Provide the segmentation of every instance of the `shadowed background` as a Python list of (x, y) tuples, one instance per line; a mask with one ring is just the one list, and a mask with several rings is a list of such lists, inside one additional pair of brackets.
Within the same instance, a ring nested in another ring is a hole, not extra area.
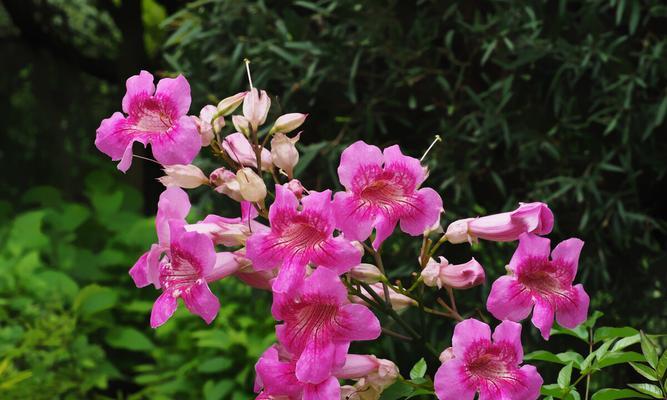
[[(284, 112), (309, 112), (300, 144), (301, 163), (296, 173), (308, 188), (340, 187), (335, 173), (342, 148), (359, 138), (383, 147), (398, 142), (407, 154), (419, 157), (438, 133), (445, 139), (425, 159), (432, 171), (427, 183), (442, 194), (446, 211), (444, 224), (458, 218), (514, 209), (518, 201), (548, 201), (557, 218), (552, 242), (576, 235), (586, 241), (578, 277), (591, 295), (591, 309), (604, 312), (602, 325), (630, 325), (653, 332), (667, 332), (665, 231), (666, 227), (667, 6), (659, 0), (525, 1), (321, 1), (35, 0), (2, 0), (0, 8), (0, 109), (1, 127), (0, 232), (0, 390), (9, 398), (249, 398), (255, 359), (273, 341), (270, 297), (231, 281), (214, 285), (224, 307), (211, 328), (180, 310), (175, 319), (155, 332), (147, 324), (154, 289), (136, 289), (125, 272), (154, 239), (151, 215), (162, 187), (154, 179), (161, 174), (156, 165), (136, 160), (126, 176), (93, 147), (98, 122), (120, 108), (126, 78), (144, 68), (158, 75), (185, 73), (193, 88), (193, 115), (204, 105), (248, 88), (242, 58), (250, 58), (254, 84), (274, 96), (269, 121)], [(445, 254), (451, 262), (464, 262), (472, 255), (486, 267), (489, 283), (503, 272), (516, 244), (482, 243), (476, 246), (445, 246)], [(418, 243), (399, 233), (385, 248), (391, 278), (407, 277), (414, 269)], [(359, 344), (353, 348), (396, 359), (405, 374), (418, 357), (406, 344), (384, 339), (372, 345)], [(231, 217), (237, 209), (216, 195), (198, 189), (192, 192), (196, 217), (212, 211)], [(422, 325), (416, 315), (408, 314), (438, 349), (450, 344), (451, 322), (430, 318)], [(464, 310), (486, 299), (488, 285), (460, 294)], [(557, 336), (545, 346), (560, 350), (580, 344)], [(527, 349), (543, 346), (534, 329), (526, 328)], [(209, 172), (215, 164), (205, 148), (198, 162)], [(608, 380), (622, 382), (626, 372), (619, 368)]]

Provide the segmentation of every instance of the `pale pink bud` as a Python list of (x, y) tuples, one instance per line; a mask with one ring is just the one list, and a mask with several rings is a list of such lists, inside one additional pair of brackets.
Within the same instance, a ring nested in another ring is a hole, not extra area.
[(202, 138), (202, 146), (208, 146), (212, 140), (215, 133), (220, 131), (225, 125), (224, 118), (218, 112), (217, 108), (212, 105), (207, 105), (201, 109), (199, 117), (200, 123), (199, 127)]
[(243, 101), (247, 93), (248, 92), (241, 92), (226, 98), (219, 102), (217, 106), (217, 112), (224, 116), (229, 115), (236, 110), (236, 109)]
[(239, 202), (242, 201), (242, 197), (240, 193), (240, 184), (236, 178), (236, 174), (224, 168), (218, 168), (211, 173), (209, 177), (210, 184), (214, 186), (216, 192), (222, 193)]
[[(411, 306), (414, 306), (418, 304), (415, 300), (409, 297), (402, 294), (396, 292), (390, 289), (388, 289), (389, 292), (390, 302), (395, 310), (399, 311)], [(385, 299), (383, 285), (380, 283), (376, 283), (369, 286), (372, 288), (372, 289), (380, 298)], [(351, 296), (350, 300), (355, 303), (361, 304), (365, 304), (365, 301), (361, 298), (357, 296)], [(369, 293), (362, 286), (361, 290), (365, 297), (369, 298), (373, 301), (373, 296)]]
[(250, 132), (250, 124), (248, 120), (243, 116), (239, 115), (233, 115), (232, 118), (232, 123), (236, 130), (236, 131), (241, 133), (246, 136), (249, 136)]
[(276, 120), (270, 132), (274, 133), (278, 132), (285, 133), (291, 132), (303, 124), (308, 115), (309, 114), (293, 113), (289, 113), (281, 116)]
[(264, 90), (259, 90), (254, 88), (249, 92), (247, 93), (243, 101), (243, 114), (250, 124), (253, 130), (257, 130), (257, 128), (265, 122), (271, 103), (270, 98)]
[(335, 371), (334, 375), (340, 379), (358, 379), (377, 371), (379, 367), (378, 359), (375, 356), (369, 355), (347, 354), (345, 358), (345, 362), (342, 367)]
[(291, 179), (286, 185), (287, 189), (293, 193), (299, 200), (302, 196), (304, 191), (305, 190), (300, 181), (296, 179)]
[(357, 266), (352, 268), (349, 272), (349, 276), (359, 281), (367, 283), (375, 283), (380, 281), (383, 275), (379, 269), (374, 265), (366, 263), (362, 263)]
[(177, 186), (182, 188), (191, 189), (198, 187), (209, 182), (208, 178), (203, 173), (199, 168), (193, 165), (186, 165), (177, 164), (173, 165), (167, 166), (162, 170), (167, 174), (164, 176), (157, 179), (165, 186)]
[(367, 378), (368, 382), (373, 386), (382, 390), (383, 390), (391, 385), (397, 380), (400, 375), (400, 371), (394, 362), (384, 359), (377, 359), (378, 363), (378, 371), (374, 374), (370, 374)]
[(448, 287), (459, 289), (467, 289), (482, 284), (485, 279), (485, 273), (481, 265), (473, 258), (468, 262), (456, 265), (450, 264), (446, 258), (440, 256), (440, 261), (438, 262), (431, 258), (423, 270), (421, 274), (426, 285), (431, 287), (436, 286), (439, 288)]
[(443, 350), (439, 356), (439, 361), (444, 364), (446, 362), (450, 360), (455, 358), (454, 352), (452, 347), (449, 347), (444, 350)]
[(267, 194), (267, 189), (263, 179), (250, 168), (245, 167), (236, 172), (237, 181), (239, 182), (241, 195), (244, 200), (255, 203), (262, 202), (265, 198)]
[[(257, 167), (256, 154), (253, 147), (254, 147), (244, 135), (240, 133), (234, 133), (225, 137), (222, 143), (222, 146), (224, 150), (231, 159), (243, 166), (250, 167)], [(261, 150), (260, 159), (262, 170), (271, 170), (272, 166), (271, 159), (271, 154), (267, 149), (263, 148)]]
[(293, 138), (289, 138), (284, 134), (279, 132), (274, 135), (271, 141), (271, 156), (274, 165), (286, 172), (289, 178), (291, 179), (293, 175), (293, 169), (299, 161), (299, 154), (295, 144), (300, 138), (300, 133)]
[(446, 233), (447, 240), (453, 243), (473, 242), (480, 239), (502, 242), (517, 240), (520, 235), (527, 232), (539, 235), (546, 235), (552, 231), (554, 219), (553, 214), (546, 204), (538, 202), (532, 203), (523, 203), (514, 211), (491, 215), (478, 218), (470, 218), (456, 221), (449, 226)]

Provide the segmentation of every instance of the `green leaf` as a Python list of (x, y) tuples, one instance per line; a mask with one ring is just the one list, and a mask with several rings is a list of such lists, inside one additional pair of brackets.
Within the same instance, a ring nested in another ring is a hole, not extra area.
[(641, 340), (641, 346), (642, 352), (644, 356), (651, 367), (655, 368), (657, 367), (658, 359), (657, 351), (655, 346), (647, 336), (642, 332), (640, 332)]
[(410, 378), (412, 379), (423, 378), (425, 374), (427, 369), (427, 365), (424, 359), (425, 358), (421, 358), (413, 367), (410, 372)]
[(83, 288), (74, 300), (74, 309), (78, 311), (83, 316), (89, 316), (98, 312), (111, 308), (116, 304), (118, 296), (112, 289), (93, 284)]
[(663, 394), (661, 389), (657, 386), (652, 384), (647, 384), (641, 383), (643, 384), (627, 384), (632, 388), (640, 392), (641, 393), (646, 394), (655, 398), (659, 399), (663, 398)]
[(644, 398), (649, 398), (651, 397), (642, 394), (630, 389), (622, 389), (606, 388), (598, 391), (592, 395), (591, 400), (616, 400), (621, 399)]
[(198, 371), (205, 373), (213, 373), (222, 371), (226, 370), (231, 367), (233, 363), (231, 359), (223, 357), (214, 357), (208, 359), (200, 364), (197, 368)]
[(584, 361), (583, 356), (575, 352), (565, 352), (557, 354), (552, 353), (548, 351), (543, 350), (539, 350), (526, 354), (524, 357), (525, 360), (537, 360), (566, 365), (571, 362), (575, 368), (579, 369), (582, 362)]
[(618, 351), (640, 342), (640, 336), (638, 332), (636, 335), (631, 336), (623, 338), (617, 341), (614, 345), (612, 349), (612, 351)]
[(586, 327), (582, 324), (574, 329), (569, 329), (556, 325), (551, 329), (551, 335), (555, 335), (562, 334), (573, 336), (583, 341), (588, 343), (588, 331)]
[(602, 368), (617, 364), (633, 362), (641, 362), (645, 361), (644, 356), (636, 352), (610, 352), (605, 355), (601, 359), (600, 358), (596, 364), (597, 368)]
[(401, 381), (398, 381), (392, 385), (382, 392), (380, 400), (396, 400), (404, 398), (410, 395), (414, 392), (414, 388), (405, 383)]
[(146, 351), (154, 349), (154, 344), (141, 332), (133, 328), (125, 327), (120, 328), (115, 328), (108, 332), (105, 338), (107, 343), (112, 347), (136, 351)]
[(205, 383), (203, 388), (204, 398), (206, 400), (220, 400), (225, 398), (236, 386), (233, 380), (225, 379), (227, 380), (222, 380), (216, 383), (210, 380)]
[(632, 336), (636, 335), (640, 332), (631, 327), (601, 327), (596, 329), (594, 335), (594, 342), (598, 342), (604, 340), (612, 338), (623, 338)]
[(656, 371), (652, 369), (652, 368), (645, 364), (644, 364), (632, 362), (628, 363), (633, 367), (633, 369), (646, 378), (652, 381), (656, 381), (658, 380), (656, 376)]
[(560, 387), (565, 388), (569, 386), (571, 381), (571, 377), (573, 365), (573, 363), (571, 362), (561, 369), (558, 375), (557, 382), (558, 383)]
[(656, 369), (658, 378), (661, 379), (665, 376), (665, 372), (667, 372), (667, 350), (665, 350), (659, 360)]

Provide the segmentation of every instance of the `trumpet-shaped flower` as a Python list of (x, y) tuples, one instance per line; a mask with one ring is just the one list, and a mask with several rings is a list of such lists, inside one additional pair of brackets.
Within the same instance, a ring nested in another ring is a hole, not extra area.
[(318, 192), (312, 191), (301, 199), (302, 208), (299, 210), (299, 202), (293, 192), (283, 185), (276, 185), (276, 198), (269, 210), (270, 231), (254, 232), (246, 242), (247, 248), (246, 253), (256, 270), (265, 270), (279, 267), (280, 271), (272, 289), (277, 292), (284, 292), (300, 284), (303, 280), (306, 265), (311, 262), (319, 266), (324, 266), (340, 274), (359, 264), (361, 260), (361, 252), (348, 240), (340, 236), (334, 237), (335, 222), (331, 203), (331, 191)]
[(129, 272), (137, 287), (144, 287), (152, 283), (156, 288), (160, 288), (159, 274), (159, 262), (162, 255), (169, 248), (170, 242), (170, 221), (175, 221), (180, 224), (185, 224), (185, 218), (189, 213), (191, 206), (187, 195), (185, 191), (178, 187), (169, 187), (160, 194), (157, 214), (155, 222), (158, 239), (158, 243), (152, 245), (149, 251), (143, 254), (134, 265)]
[(550, 233), (553, 227), (554, 219), (553, 214), (546, 204), (539, 202), (521, 203), (518, 209), (511, 212), (490, 215), (478, 218), (469, 218), (456, 221), (449, 225), (446, 232), (446, 237), (449, 242), (455, 244), (467, 242), (475, 242), (479, 238), (492, 241), (505, 242), (517, 240), (522, 233), (530, 232), (539, 235), (546, 235)]
[(203, 172), (196, 166), (191, 164), (189, 165), (185, 165), (175, 164), (177, 165), (166, 166), (163, 170), (166, 175), (157, 179), (166, 187), (172, 186), (176, 186), (187, 189), (193, 189), (205, 184), (209, 184), (209, 178), (205, 176)]
[(496, 318), (521, 321), (533, 311), (532, 322), (541, 332), (544, 339), (548, 340), (554, 319), (562, 326), (572, 329), (586, 320), (589, 306), (589, 297), (581, 284), (572, 286), (578, 267), (578, 259), (584, 243), (580, 239), (572, 238), (559, 243), (553, 250), (550, 257), (550, 240), (531, 234), (522, 234), (519, 239), (519, 245), (508, 266), (509, 275), (502, 276), (493, 283), (487, 302), (487, 308)]
[(443, 210), (441, 197), (431, 188), (418, 189), (428, 175), (417, 159), (403, 155), (398, 146), (391, 146), (383, 150), (359, 140), (343, 151), (338, 171), (340, 181), (347, 191), (336, 193), (334, 200), (337, 226), (348, 239), (362, 241), (369, 237), (373, 229), (377, 230), (373, 246), (377, 249), (392, 232), (399, 221), (402, 231), (414, 236), (420, 235), (438, 221)]
[(316, 384), (325, 381), (335, 369), (342, 365), (351, 341), (376, 339), (380, 334), (380, 324), (374, 314), (364, 305), (348, 303), (347, 290), (336, 273), (324, 267), (318, 267), (305, 281), (303, 285), (287, 293), (274, 293), (272, 312), (275, 318), (285, 322), (275, 328), (280, 343), (293, 354), (296, 361), (295, 374), (299, 381)]
[(210, 324), (217, 314), (220, 307), (219, 299), (210, 291), (207, 282), (220, 279), (237, 271), (237, 265), (230, 253), (221, 253), (220, 258), (216, 253), (212, 242), (207, 236), (194, 232), (185, 232), (182, 227), (172, 223), (170, 246), (166, 257), (160, 262), (159, 279), (162, 293), (155, 302), (151, 314), (151, 327), (156, 328), (165, 323), (173, 314), (177, 306), (177, 299), (181, 298), (187, 308)]
[(127, 90), (122, 102), (122, 110), (127, 116), (119, 112), (102, 121), (97, 131), (95, 143), (96, 147), (115, 161), (119, 160), (118, 169), (124, 172), (132, 165), (132, 148), (134, 141), (145, 145), (151, 144), (153, 156), (163, 165), (188, 164), (193, 160), (201, 148), (202, 142), (195, 120), (186, 115), (191, 104), (190, 87), (186, 79), (181, 74), (176, 78), (166, 78), (159, 81), (156, 88), (151, 74), (142, 70), (139, 75), (132, 76), (126, 81)]
[(497, 327), (492, 337), (490, 327), (484, 323), (471, 318), (456, 324), (452, 341), (452, 349), (454, 357), (447, 360), (442, 364), (435, 375), (434, 386), (437, 397), (441, 400), (472, 400), (478, 391), (480, 400), (510, 399), (523, 400), (533, 400), (538, 398), (543, 380), (533, 365), (518, 366), (523, 362), (523, 351), (521, 343), (521, 325), (511, 321), (503, 321)]
[(422, 270), (421, 275), (425, 284), (430, 287), (437, 286), (438, 288), (447, 287), (459, 289), (467, 289), (482, 284), (485, 280), (485, 273), (483, 267), (473, 258), (468, 262), (461, 264), (450, 264), (446, 258), (440, 257), (439, 263), (432, 259), (429, 260), (425, 268)]

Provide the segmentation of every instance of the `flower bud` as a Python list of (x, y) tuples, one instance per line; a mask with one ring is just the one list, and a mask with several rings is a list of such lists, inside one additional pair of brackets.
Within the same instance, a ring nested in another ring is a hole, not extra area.
[(286, 133), (290, 132), (294, 130), (303, 124), (308, 115), (309, 114), (293, 113), (281, 115), (275, 122), (270, 132), (271, 133)]
[(243, 116), (239, 115), (233, 115), (232, 117), (232, 121), (234, 128), (235, 126), (236, 131), (241, 133), (247, 137), (250, 133), (250, 124), (248, 120)]
[(263, 202), (267, 194), (267, 189), (263, 179), (250, 168), (245, 167), (236, 172), (237, 181), (239, 182), (241, 195), (244, 200), (255, 203)]
[[(243, 166), (250, 167), (257, 167), (257, 162), (256, 155), (253, 146), (243, 134), (239, 133), (234, 133), (225, 137), (222, 143), (222, 146), (224, 150), (231, 159)], [(272, 166), (271, 159), (271, 153), (266, 149), (262, 147), (261, 152), (260, 159), (262, 170), (271, 170)]]
[(470, 218), (456, 221), (449, 226), (446, 233), (447, 240), (453, 243), (473, 242), (479, 238), (493, 241), (504, 242), (517, 240), (522, 233), (533, 233), (537, 235), (546, 235), (552, 231), (554, 219), (553, 214), (546, 204), (538, 202), (520, 204), (519, 208), (511, 212), (490, 215), (478, 218)]
[(300, 181), (296, 179), (291, 179), (286, 185), (287, 189), (290, 191), (299, 199), (302, 197), (304, 190), (305, 190)]
[(200, 186), (203, 184), (208, 184), (209, 180), (208, 179), (199, 168), (194, 165), (186, 165), (177, 164), (173, 165), (167, 166), (162, 170), (167, 174), (164, 176), (157, 179), (166, 187), (172, 186), (176, 186), (187, 189), (192, 189)]
[(467, 263), (455, 265), (449, 263), (446, 258), (440, 256), (440, 263), (431, 258), (423, 270), (421, 274), (425, 284), (432, 287), (437, 286), (438, 288), (447, 287), (459, 289), (467, 289), (482, 284), (485, 279), (485, 273), (481, 265), (473, 258)]
[(259, 90), (254, 88), (249, 92), (247, 93), (243, 101), (243, 114), (250, 124), (253, 130), (257, 130), (259, 126), (265, 122), (271, 103), (270, 98), (264, 90)]
[(335, 371), (335, 376), (340, 379), (358, 379), (377, 371), (379, 367), (378, 359), (374, 356), (370, 355), (348, 354), (345, 357), (344, 365)]
[[(418, 304), (415, 300), (409, 297), (399, 293), (394, 292), (393, 290), (389, 289), (389, 295), (392, 308), (398, 311), (402, 310), (410, 306), (414, 306)], [(380, 282), (370, 285), (370, 286), (375, 293), (377, 295), (384, 300), (385, 299), (383, 286)], [(365, 301), (361, 298), (357, 296), (351, 296), (350, 300), (354, 303), (361, 304), (365, 304)], [(366, 289), (362, 287), (361, 290), (363, 295), (368, 298), (373, 299), (372, 295), (366, 291)]]
[(222, 193), (228, 196), (234, 200), (240, 202), (243, 200), (240, 193), (240, 186), (235, 174), (225, 168), (219, 168), (210, 173), (209, 180), (210, 184), (214, 186), (216, 192)]
[(375, 283), (380, 281), (383, 275), (379, 269), (374, 265), (366, 263), (362, 263), (357, 266), (352, 268), (349, 272), (349, 276), (359, 281), (367, 283)]
[(217, 112), (224, 116), (228, 116), (229, 115), (236, 110), (236, 109), (243, 101), (247, 93), (248, 92), (241, 92), (226, 98), (219, 102), (217, 106)]
[(212, 105), (207, 105), (201, 109), (199, 117), (200, 123), (199, 127), (202, 138), (202, 144), (205, 146), (209, 145), (214, 136), (215, 133), (220, 131), (225, 125), (224, 119), (218, 112), (217, 108)]
[(444, 350), (443, 350), (439, 356), (439, 361), (444, 364), (446, 362), (450, 360), (455, 358), (454, 352), (452, 347), (449, 347)]
[(274, 135), (271, 141), (271, 155), (273, 164), (287, 173), (289, 179), (291, 179), (293, 175), (293, 169), (299, 161), (299, 154), (295, 144), (300, 139), (300, 133), (293, 138), (289, 138), (284, 134), (279, 132)]

